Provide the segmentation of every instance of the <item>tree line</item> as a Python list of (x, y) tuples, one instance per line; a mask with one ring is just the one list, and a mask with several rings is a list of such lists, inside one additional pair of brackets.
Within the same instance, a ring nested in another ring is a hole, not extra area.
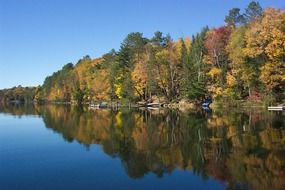
[(35, 99), (35, 95), (38, 91), (40, 87), (22, 87), (20, 84), (19, 86), (7, 89), (0, 90), (0, 103), (3, 102), (13, 102), (17, 103), (24, 102), (31, 102)]
[(285, 10), (270, 8), (263, 10), (258, 2), (252, 1), (243, 12), (238, 8), (230, 9), (224, 20), (226, 25), (214, 28), (204, 27), (201, 31), (189, 38), (180, 38), (174, 41), (169, 34), (165, 35), (159, 31), (154, 33), (153, 38), (147, 38), (140, 32), (129, 33), (123, 41), (118, 51), (112, 50), (96, 60), (86, 56), (79, 60), (76, 64), (68, 63), (60, 70), (47, 77), (42, 86), (34, 89), (33, 100), (77, 102), (77, 103), (99, 101), (126, 101), (131, 102), (144, 101), (158, 101), (173, 102), (185, 99), (199, 103), (204, 97), (211, 96), (215, 101), (227, 100), (231, 101), (240, 100), (282, 102), (285, 95)]

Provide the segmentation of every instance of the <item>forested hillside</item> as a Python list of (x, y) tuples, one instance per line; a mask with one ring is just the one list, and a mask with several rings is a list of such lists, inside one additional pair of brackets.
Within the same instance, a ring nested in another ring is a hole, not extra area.
[[(231, 9), (225, 17), (225, 25), (214, 28), (205, 27), (198, 33), (188, 38), (181, 38), (177, 40), (173, 40), (170, 35), (165, 35), (161, 32), (155, 32), (153, 38), (147, 38), (138, 32), (130, 33), (123, 41), (118, 51), (112, 50), (100, 58), (92, 59), (88, 56), (83, 57), (76, 64), (68, 63), (60, 70), (47, 77), (41, 87), (34, 89), (34, 100), (57, 101), (77, 102), (106, 101), (151, 101), (158, 98), (162, 101), (169, 102), (186, 99), (198, 102), (206, 96), (211, 96), (215, 101), (224, 100), (276, 101), (283, 102), (285, 94), (285, 11), (273, 8), (262, 9), (258, 2), (252, 1), (244, 11), (237, 8)], [(6, 93), (1, 92), (0, 96)]]
[(14, 88), (0, 90), (0, 103), (3, 102), (31, 102), (35, 100), (35, 96), (40, 89), (40, 87), (25, 87), (20, 86), (16, 87), (12, 87)]

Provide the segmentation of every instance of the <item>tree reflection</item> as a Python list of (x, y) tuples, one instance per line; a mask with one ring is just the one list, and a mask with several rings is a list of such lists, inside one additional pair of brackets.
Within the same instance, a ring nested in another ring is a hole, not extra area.
[(0, 107), (1, 112), (16, 114), (24, 114), (26, 110), (28, 113), (41, 115), (47, 128), (59, 133), (68, 142), (76, 141), (88, 147), (94, 144), (100, 144), (105, 153), (111, 156), (120, 158), (123, 166), (130, 177), (135, 178), (141, 178), (150, 171), (160, 177), (166, 173), (170, 173), (176, 169), (189, 170), (205, 179), (211, 176), (217, 179), (228, 183), (228, 189), (285, 189), (285, 121), (284, 116), (270, 113), (258, 112), (249, 110), (240, 112), (214, 111), (211, 115), (202, 111), (192, 112), (180, 112), (172, 110), (91, 110), (69, 106), (50, 106), (35, 106), (31, 108), (23, 107)]

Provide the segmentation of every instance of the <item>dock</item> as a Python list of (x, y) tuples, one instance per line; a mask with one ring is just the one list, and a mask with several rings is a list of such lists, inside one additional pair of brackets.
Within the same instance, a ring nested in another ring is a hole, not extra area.
[(150, 103), (146, 104), (146, 107), (154, 107), (159, 108), (157, 107), (161, 107), (164, 105), (161, 103), (156, 102), (158, 103)]
[(268, 109), (270, 111), (285, 111), (285, 106), (281, 105), (277, 106), (269, 106)]

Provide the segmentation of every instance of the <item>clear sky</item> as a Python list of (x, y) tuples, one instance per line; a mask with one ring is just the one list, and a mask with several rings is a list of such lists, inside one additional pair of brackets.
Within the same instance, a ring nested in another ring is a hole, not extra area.
[[(59, 69), (65, 64), (69, 62), (76, 63), (78, 59), (87, 54), (94, 58), (106, 53), (113, 48), (118, 49), (122, 41), (129, 32), (141, 32), (147, 37), (151, 37), (155, 31), (159, 30), (166, 34), (169, 33), (173, 39), (194, 34), (199, 31), (203, 26), (207, 25), (211, 27), (222, 25), (228, 10), (234, 7), (245, 8), (251, 0), (0, 0), (0, 89), (19, 85), (26, 86), (38, 85), (42, 84), (46, 76), (50, 75)], [(261, 7), (270, 7), (285, 8), (285, 0), (260, 0)]]

